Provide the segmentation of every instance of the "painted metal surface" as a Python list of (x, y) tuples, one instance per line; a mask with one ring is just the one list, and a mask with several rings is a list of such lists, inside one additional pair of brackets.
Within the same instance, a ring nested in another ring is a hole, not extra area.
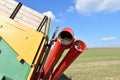
[(30, 65), (32, 65), (32, 63), (33, 61), (39, 46), (41, 42), (44, 35), (43, 33), (39, 32), (36, 31), (24, 25), (14, 21), (7, 17), (0, 15), (0, 37), (1, 35), (3, 39), (15, 50), (18, 55), (19, 56), (23, 59)]
[(73, 62), (81, 53), (86, 51), (86, 45), (83, 41), (79, 40), (76, 40), (72, 46), (67, 54), (64, 58), (56, 69), (53, 73), (51, 79), (49, 80), (57, 80), (64, 71), (70, 66)]
[[(11, 51), (7, 52), (9, 53), (10, 58), (8, 58), (7, 56), (7, 60), (5, 56), (7, 55), (5, 51), (4, 57), (1, 58), (0, 60), (0, 62), (5, 60), (6, 61), (14, 62), (12, 60), (16, 57), (15, 60), (19, 62), (24, 61), (24, 63), (30, 67), (29, 70), (29, 72), (24, 73), (25, 69), (23, 72), (21, 71), (22, 74), (18, 74), (20, 75), (19, 77), (27, 75), (26, 77), (22, 78), (15, 78), (10, 75), (15, 75), (7, 69), (9, 69), (8, 66), (7, 66), (8, 64), (2, 63), (4, 64), (0, 63), (0, 66), (1, 64), (0, 68), (4, 66), (5, 66), (5, 69), (0, 69), (0, 72), (6, 73), (10, 73), (9, 74), (7, 77), (3, 74), (0, 73), (0, 80), (4, 78), (6, 80), (34, 80), (34, 78), (36, 74), (37, 70), (39, 67), (41, 59), (44, 54), (43, 50), (45, 50), (45, 44), (48, 39), (50, 23), (51, 20), (46, 16), (48, 18), (44, 22), (43, 24), (42, 22), (45, 16), (38, 12), (29, 8), (30, 7), (25, 6), (20, 3), (20, 5), (19, 9), (12, 19), (8, 18), (10, 17), (12, 13), (16, 12), (15, 10), (18, 3), (19, 2), (17, 2), (13, 0), (10, 1), (6, 0), (1, 0), (0, 3), (0, 9), (3, 11), (0, 11), (0, 35), (4, 40), (9, 47), (15, 52), (14, 55), (13, 54), (13, 52)], [(39, 32), (35, 30), (38, 28), (40, 24), (42, 24), (41, 29)], [(14, 64), (9, 64), (12, 67), (16, 67), (17, 62), (12, 63)], [(11, 67), (10, 69), (13, 70)], [(20, 68), (19, 72), (21, 70)], [(15, 77), (17, 77), (16, 74)], [(17, 56), (13, 56), (15, 55)], [(22, 69), (24, 69), (23, 67)], [(3, 16), (4, 15), (6, 16)]]
[(51, 52), (47, 59), (44, 67), (43, 76), (40, 77), (43, 77), (43, 80), (46, 80), (52, 72), (56, 64), (60, 58), (63, 52), (67, 47), (68, 46), (65, 46), (58, 41), (60, 40), (57, 40), (53, 50)]
[(37, 11), (30, 8), (26, 6), (21, 3), (20, 3), (15, 0), (0, 0), (0, 14), (4, 15), (13, 19), (18, 22), (28, 26), (29, 27), (35, 30), (37, 30), (37, 29), (40, 25), (41, 23), (43, 25), (41, 31), (44, 32), (45, 32), (46, 26), (46, 22), (44, 25), (42, 22), (45, 16), (41, 13), (37, 12)]
[(27, 79), (28, 80), (35, 80), (37, 69), (39, 68), (40, 64), (40, 62), (44, 54), (43, 50), (45, 49), (46, 38), (43, 38), (43, 40), (40, 46), (39, 45), (40, 48), (38, 52), (38, 55), (37, 55), (35, 60), (34, 63), (33, 67), (31, 67), (31, 70), (29, 75)]
[(71, 48), (70, 47), (74, 39), (74, 35), (72, 34), (74, 34), (72, 30), (73, 29), (68, 28), (64, 28), (58, 35), (58, 39), (57, 37), (55, 41), (56, 43), (53, 49), (50, 53), (46, 61), (44, 66), (42, 74), (41, 72), (40, 75), (37, 80), (39, 80), (39, 78), (43, 79), (44, 80), (48, 80), (51, 75), (56, 64), (60, 58), (65, 49)]
[(9, 45), (10, 44), (8, 44), (2, 39), (0, 39), (0, 74), (2, 74), (1, 79), (0, 80), (26, 80), (27, 78), (31, 68), (30, 65), (29, 66), (26, 62), (22, 61), (19, 61), (16, 59), (18, 55)]

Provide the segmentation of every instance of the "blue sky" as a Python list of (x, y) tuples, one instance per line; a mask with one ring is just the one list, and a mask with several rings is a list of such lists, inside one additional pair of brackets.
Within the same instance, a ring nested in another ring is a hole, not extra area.
[(63, 28), (65, 27), (69, 27), (73, 29), (74, 30), (75, 38), (78, 39), (85, 41), (88, 47), (120, 47), (120, 0), (51, 0), (16, 0), (33, 9), (39, 12), (49, 16), (52, 18), (51, 29), (51, 35), (54, 30), (56, 26), (60, 26), (59, 31)]

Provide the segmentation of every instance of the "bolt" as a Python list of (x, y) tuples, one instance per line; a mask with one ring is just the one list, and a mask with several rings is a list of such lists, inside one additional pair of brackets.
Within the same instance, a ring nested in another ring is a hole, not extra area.
[(2, 26), (1, 24), (0, 28), (4, 27)]
[(28, 38), (29, 37), (24, 38), (27, 40)]

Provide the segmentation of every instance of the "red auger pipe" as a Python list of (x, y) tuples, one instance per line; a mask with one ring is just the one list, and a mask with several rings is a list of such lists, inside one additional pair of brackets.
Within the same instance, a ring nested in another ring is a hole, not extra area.
[(83, 41), (79, 40), (76, 40), (72, 47), (69, 51), (65, 57), (56, 69), (53, 73), (51, 79), (49, 80), (57, 80), (59, 77), (69, 66), (82, 52), (86, 51), (86, 45)]
[(54, 67), (60, 58), (64, 50), (70, 47), (70, 46), (74, 40), (73, 36), (74, 34), (72, 30), (73, 29), (68, 28), (64, 28), (62, 31), (61, 33), (60, 31), (60, 35), (59, 33), (58, 38), (56, 38), (55, 42), (56, 40), (56, 43), (53, 49), (49, 55), (46, 61), (44, 66), (43, 71), (41, 78), (41, 79), (45, 80), (50, 78), (49, 77), (51, 74), (54, 68)]
[(70, 28), (64, 28), (60, 33), (58, 36), (59, 40), (60, 40), (61, 44), (65, 45), (69, 45), (73, 42), (74, 38), (74, 33), (72, 29)]

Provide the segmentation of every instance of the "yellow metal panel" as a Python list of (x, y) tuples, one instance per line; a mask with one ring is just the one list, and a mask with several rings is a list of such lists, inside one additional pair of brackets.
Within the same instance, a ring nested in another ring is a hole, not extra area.
[(11, 19), (6, 17), (2, 15), (0, 15), (0, 35), (3, 39), (4, 38), (5, 41), (17, 52), (19, 56), (23, 58), (29, 65), (31, 65), (33, 61), (35, 56), (40, 43), (41, 43), (42, 39), (44, 35), (43, 33), (39, 32), (36, 31), (28, 27), (27, 26), (14, 21), (15, 20), (11, 20)]
[[(41, 46), (41, 50), (40, 48), (39, 53), (36, 58), (35, 63), (34, 61), (35, 66), (31, 68), (31, 70), (27, 80), (33, 80), (35, 73), (37, 70), (39, 64), (41, 60), (41, 58), (43, 55), (42, 50), (44, 49), (45, 45), (46, 38), (45, 40), (45, 37)], [(41, 53), (41, 54), (40, 55), (40, 53)]]

